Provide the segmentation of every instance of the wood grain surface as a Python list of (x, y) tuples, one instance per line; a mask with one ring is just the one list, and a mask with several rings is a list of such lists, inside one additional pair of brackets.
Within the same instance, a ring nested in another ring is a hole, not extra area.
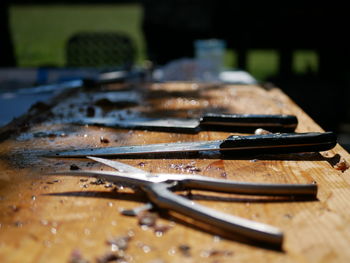
[[(121, 161), (151, 172), (196, 173), (211, 177), (240, 181), (282, 183), (306, 183), (317, 182), (319, 189), (316, 200), (282, 200), (275, 197), (260, 197), (193, 191), (180, 193), (203, 205), (234, 215), (273, 225), (281, 229), (285, 235), (283, 248), (279, 250), (253, 243), (211, 226), (204, 225), (184, 216), (167, 211), (156, 210), (139, 217), (128, 217), (119, 213), (123, 209), (131, 209), (142, 205), (148, 201), (141, 192), (92, 179), (70, 177), (48, 176), (50, 172), (74, 169), (110, 169), (83, 158), (59, 159), (42, 157), (46, 152), (85, 147), (102, 147), (170, 142), (224, 139), (232, 133), (203, 131), (197, 134), (179, 134), (166, 132), (138, 131), (92, 126), (71, 125), (63, 121), (72, 116), (107, 114), (121, 118), (131, 118), (139, 113), (149, 116), (195, 117), (205, 112), (278, 114), (295, 114), (300, 121), (296, 132), (323, 131), (320, 127), (279, 89), (275, 88), (267, 90), (257, 86), (202, 85), (191, 83), (169, 83), (165, 84), (131, 85), (109, 85), (100, 90), (71, 91), (49, 102), (37, 105), (26, 115), (1, 129), (0, 158), (0, 262), (144, 262), (148, 263), (189, 262), (350, 262), (350, 170), (338, 170), (336, 164), (343, 161), (350, 163), (350, 155), (339, 145), (327, 152), (298, 154), (243, 157), (233, 159), (201, 158), (182, 156), (167, 158), (121, 159)], [(116, 103), (103, 96), (110, 92), (116, 93), (124, 92)]]

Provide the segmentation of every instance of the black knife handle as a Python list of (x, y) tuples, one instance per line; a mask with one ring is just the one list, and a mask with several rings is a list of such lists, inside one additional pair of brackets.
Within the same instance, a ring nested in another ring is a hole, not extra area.
[(245, 152), (253, 154), (270, 153), (287, 153), (310, 152), (315, 152), (329, 150), (333, 148), (336, 145), (337, 141), (336, 135), (332, 132), (325, 132), (323, 133), (315, 132), (309, 133), (292, 133), (270, 134), (246, 136), (230, 136), (220, 144), (221, 151), (223, 154), (234, 153), (240, 153)]
[(214, 114), (210, 113), (204, 115), (200, 120), (200, 126), (206, 128), (222, 128), (226, 127), (226, 130), (231, 127), (236, 129), (238, 128), (247, 129), (254, 130), (252, 129), (262, 128), (271, 131), (294, 131), (298, 123), (296, 116), (292, 115), (274, 115), (252, 114)]

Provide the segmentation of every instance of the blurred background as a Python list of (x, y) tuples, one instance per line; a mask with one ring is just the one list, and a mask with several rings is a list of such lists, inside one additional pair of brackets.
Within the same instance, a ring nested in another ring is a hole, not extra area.
[[(166, 11), (161, 11), (162, 7), (167, 5), (171, 2), (174, 5), (185, 6), (187, 2), (189, 7), (191, 2), (196, 2), (198, 8), (206, 1), (141, 1), (126, 0), (80, 1), (76, 0), (66, 1), (39, 1), (14, 0), (8, 2), (9, 23), (18, 67), (55, 66), (65, 66), (65, 46), (70, 36), (79, 31), (122, 31), (128, 34), (135, 42), (137, 50), (136, 63), (142, 63), (147, 57), (145, 39), (142, 31), (143, 11), (143, 3), (150, 2), (159, 6), (160, 11), (155, 10), (153, 16), (159, 16), (159, 13), (165, 13), (162, 17), (168, 15)], [(278, 52), (272, 48), (261, 50), (255, 48), (248, 53), (247, 69), (258, 79), (265, 80), (278, 71)], [(316, 72), (318, 68), (318, 58), (315, 50), (299, 49), (295, 53), (295, 61), (293, 68), (296, 73)], [(239, 10), (233, 7), (232, 14), (227, 19), (233, 21), (228, 23), (226, 29), (234, 40), (237, 28), (241, 28), (246, 19), (236, 22), (237, 18), (232, 19)], [(237, 67), (237, 52), (228, 49), (225, 62), (226, 66)], [(174, 26), (181, 30), (183, 21), (174, 21)], [(188, 14), (198, 20), (198, 13), (207, 12), (202, 9), (193, 14)], [(225, 3), (221, 12), (227, 12)], [(208, 29), (208, 37), (212, 34)], [(210, 16), (208, 24), (212, 22)]]
[[(287, 94), (326, 130), (333, 130), (341, 134), (342, 140), (347, 141), (350, 133), (350, 107), (348, 101), (349, 96), (350, 70), (349, 61), (350, 57), (345, 5), (313, 4), (302, 1), (290, 1), (278, 3), (252, 3), (248, 1), (180, 0), (141, 0), (59, 1), (41, 0), (31, 1), (19, 0), (7, 1), (1, 0), (0, 13), (1, 38), (0, 42), (1, 68), (62, 68), (80, 65), (74, 58), (68, 59), (68, 43), (82, 32), (93, 34), (97, 32), (116, 32), (122, 36), (122, 42), (129, 41), (127, 52), (132, 60), (122, 62), (142, 67), (151, 61), (154, 66), (163, 65), (178, 58), (194, 56), (193, 42), (198, 39), (216, 38), (225, 40), (226, 46), (224, 64), (226, 68), (245, 70), (266, 87), (277, 86)], [(78, 45), (71, 53), (77, 53), (80, 48)]]

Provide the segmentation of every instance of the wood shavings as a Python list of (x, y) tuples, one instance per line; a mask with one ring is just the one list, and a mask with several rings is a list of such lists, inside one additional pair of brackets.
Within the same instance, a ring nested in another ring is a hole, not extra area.
[(120, 262), (126, 262), (124, 257), (124, 253), (120, 251), (115, 251), (117, 252), (107, 252), (103, 255), (97, 258), (96, 257), (96, 262), (99, 263)]
[(144, 167), (145, 167), (146, 163), (145, 162), (141, 162), (137, 164), (139, 165), (137, 166)]
[(201, 169), (195, 166), (195, 162), (192, 162), (188, 164), (172, 164), (171, 163), (170, 168), (183, 172), (194, 173), (200, 172), (201, 170)]
[(46, 184), (54, 184), (60, 182), (60, 180), (56, 179), (57, 180), (47, 181)]
[(73, 165), (70, 165), (70, 170), (78, 170), (81, 168), (75, 164), (71, 164)]
[(109, 139), (103, 136), (100, 137), (100, 142), (103, 143), (108, 144), (110, 142)]
[(156, 225), (156, 221), (158, 217), (159, 216), (155, 213), (152, 213), (147, 211), (143, 211), (137, 215), (138, 217), (138, 222), (140, 226), (147, 227), (152, 227)]
[(256, 134), (254, 135), (272, 134), (271, 133), (271, 132), (267, 130), (261, 128), (257, 128), (259, 129), (256, 129), (254, 133)]
[(204, 172), (210, 174), (211, 176), (213, 175), (218, 177), (227, 178), (227, 174), (225, 170), (224, 162), (223, 160), (219, 160), (211, 163), (204, 169)]
[(178, 249), (182, 255), (182, 256), (186, 257), (190, 257), (191, 255), (191, 251), (190, 253), (191, 247), (185, 244), (181, 244), (183, 245), (179, 245), (178, 248)]
[(90, 183), (90, 184), (95, 185), (103, 185), (107, 182), (106, 181), (100, 178), (96, 178), (96, 180), (91, 182)]
[(163, 236), (164, 232), (165, 233), (173, 227), (169, 225), (160, 224), (156, 224), (154, 227), (154, 231), (156, 235), (156, 236), (160, 237)]
[(223, 250), (211, 249), (209, 250), (203, 250), (200, 254), (200, 256), (205, 258), (212, 257), (228, 257), (233, 256), (233, 252), (228, 250)]
[(119, 250), (121, 251), (125, 251), (128, 247), (130, 240), (131, 242), (132, 236), (130, 235), (126, 235), (128, 236), (115, 237), (108, 240), (107, 239), (107, 244), (112, 246), (114, 252), (115, 251)]
[(339, 162), (334, 165), (334, 167), (336, 170), (340, 170), (343, 174), (348, 168), (349, 170), (350, 166), (348, 162), (344, 159), (343, 158), (339, 160)]
[(157, 222), (158, 216), (156, 213), (152, 213), (148, 211), (143, 211), (137, 214), (137, 216), (139, 221), (138, 222), (141, 227), (145, 229), (149, 228), (153, 228), (155, 234), (159, 237), (163, 236), (164, 232), (165, 233), (173, 227), (169, 225), (160, 224)]
[(82, 253), (81, 254), (80, 250), (74, 249), (76, 250), (73, 250), (68, 261), (68, 263), (89, 263), (89, 261), (83, 258)]

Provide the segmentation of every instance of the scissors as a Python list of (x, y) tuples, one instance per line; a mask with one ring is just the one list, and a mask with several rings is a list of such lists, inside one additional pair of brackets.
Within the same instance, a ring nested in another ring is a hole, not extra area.
[(277, 246), (281, 246), (283, 242), (283, 233), (278, 228), (262, 223), (227, 214), (215, 210), (201, 205), (194, 202), (172, 192), (175, 191), (189, 189), (203, 190), (221, 192), (250, 195), (285, 196), (305, 196), (311, 198), (315, 198), (317, 191), (317, 184), (267, 184), (240, 182), (222, 179), (216, 179), (199, 175), (150, 173), (126, 164), (108, 159), (86, 156), (90, 159), (116, 169), (118, 171), (82, 171), (76, 170), (72, 171), (51, 173), (51, 175), (56, 175), (94, 177), (115, 183), (120, 183), (135, 186), (145, 192), (150, 201), (151, 205), (163, 209), (171, 210), (205, 223), (217, 227), (234, 234), (238, 234), (251, 240)]

